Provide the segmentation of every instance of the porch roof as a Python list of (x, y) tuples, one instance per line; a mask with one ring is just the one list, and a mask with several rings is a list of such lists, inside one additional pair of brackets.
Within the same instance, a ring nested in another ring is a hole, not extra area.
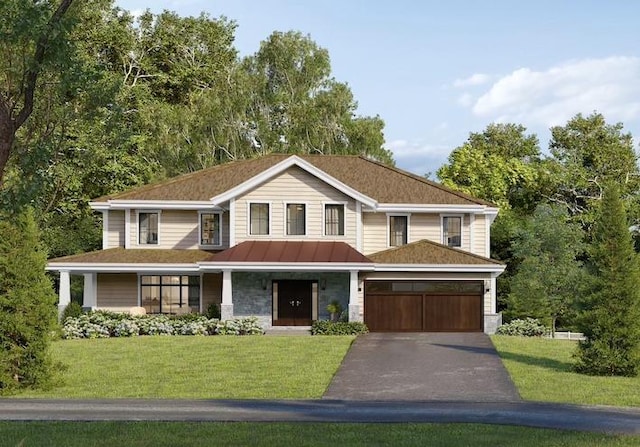
[(432, 265), (474, 265), (505, 266), (499, 261), (484, 257), (455, 248), (450, 247), (428, 240), (421, 240), (416, 242), (382, 251), (369, 255), (370, 259), (377, 264), (401, 264), (405, 265), (409, 264)]
[(193, 264), (206, 259), (216, 252), (210, 251), (187, 249), (180, 250), (176, 249), (126, 249), (122, 247), (108, 249), (51, 259), (48, 262), (49, 265), (62, 264), (78, 264), (82, 263), (91, 264)]

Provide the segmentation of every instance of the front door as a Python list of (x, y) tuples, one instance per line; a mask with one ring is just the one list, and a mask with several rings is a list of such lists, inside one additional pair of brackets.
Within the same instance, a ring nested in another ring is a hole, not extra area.
[(274, 325), (281, 326), (310, 326), (312, 321), (312, 294), (313, 282), (306, 280), (280, 280), (275, 282), (274, 293), (277, 293), (277, 310), (274, 314)]

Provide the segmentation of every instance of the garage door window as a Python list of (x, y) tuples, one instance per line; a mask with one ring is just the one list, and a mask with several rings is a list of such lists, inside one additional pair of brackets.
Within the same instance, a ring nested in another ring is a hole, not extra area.
[(476, 281), (370, 281), (366, 283), (367, 293), (389, 293), (406, 292), (439, 294), (479, 294), (483, 292), (483, 283)]

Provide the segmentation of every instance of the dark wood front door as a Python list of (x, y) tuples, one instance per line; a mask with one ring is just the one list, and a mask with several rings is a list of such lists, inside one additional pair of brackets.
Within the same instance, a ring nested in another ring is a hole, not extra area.
[(274, 325), (281, 326), (310, 326), (312, 321), (312, 281), (304, 280), (279, 280), (277, 286), (277, 318), (274, 318)]

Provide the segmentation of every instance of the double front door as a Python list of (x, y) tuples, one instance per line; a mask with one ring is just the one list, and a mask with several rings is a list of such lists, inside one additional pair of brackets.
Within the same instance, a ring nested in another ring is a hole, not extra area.
[(312, 322), (313, 287), (315, 282), (307, 280), (279, 280), (273, 282), (274, 302), (275, 306), (273, 324), (277, 326), (310, 326)]

